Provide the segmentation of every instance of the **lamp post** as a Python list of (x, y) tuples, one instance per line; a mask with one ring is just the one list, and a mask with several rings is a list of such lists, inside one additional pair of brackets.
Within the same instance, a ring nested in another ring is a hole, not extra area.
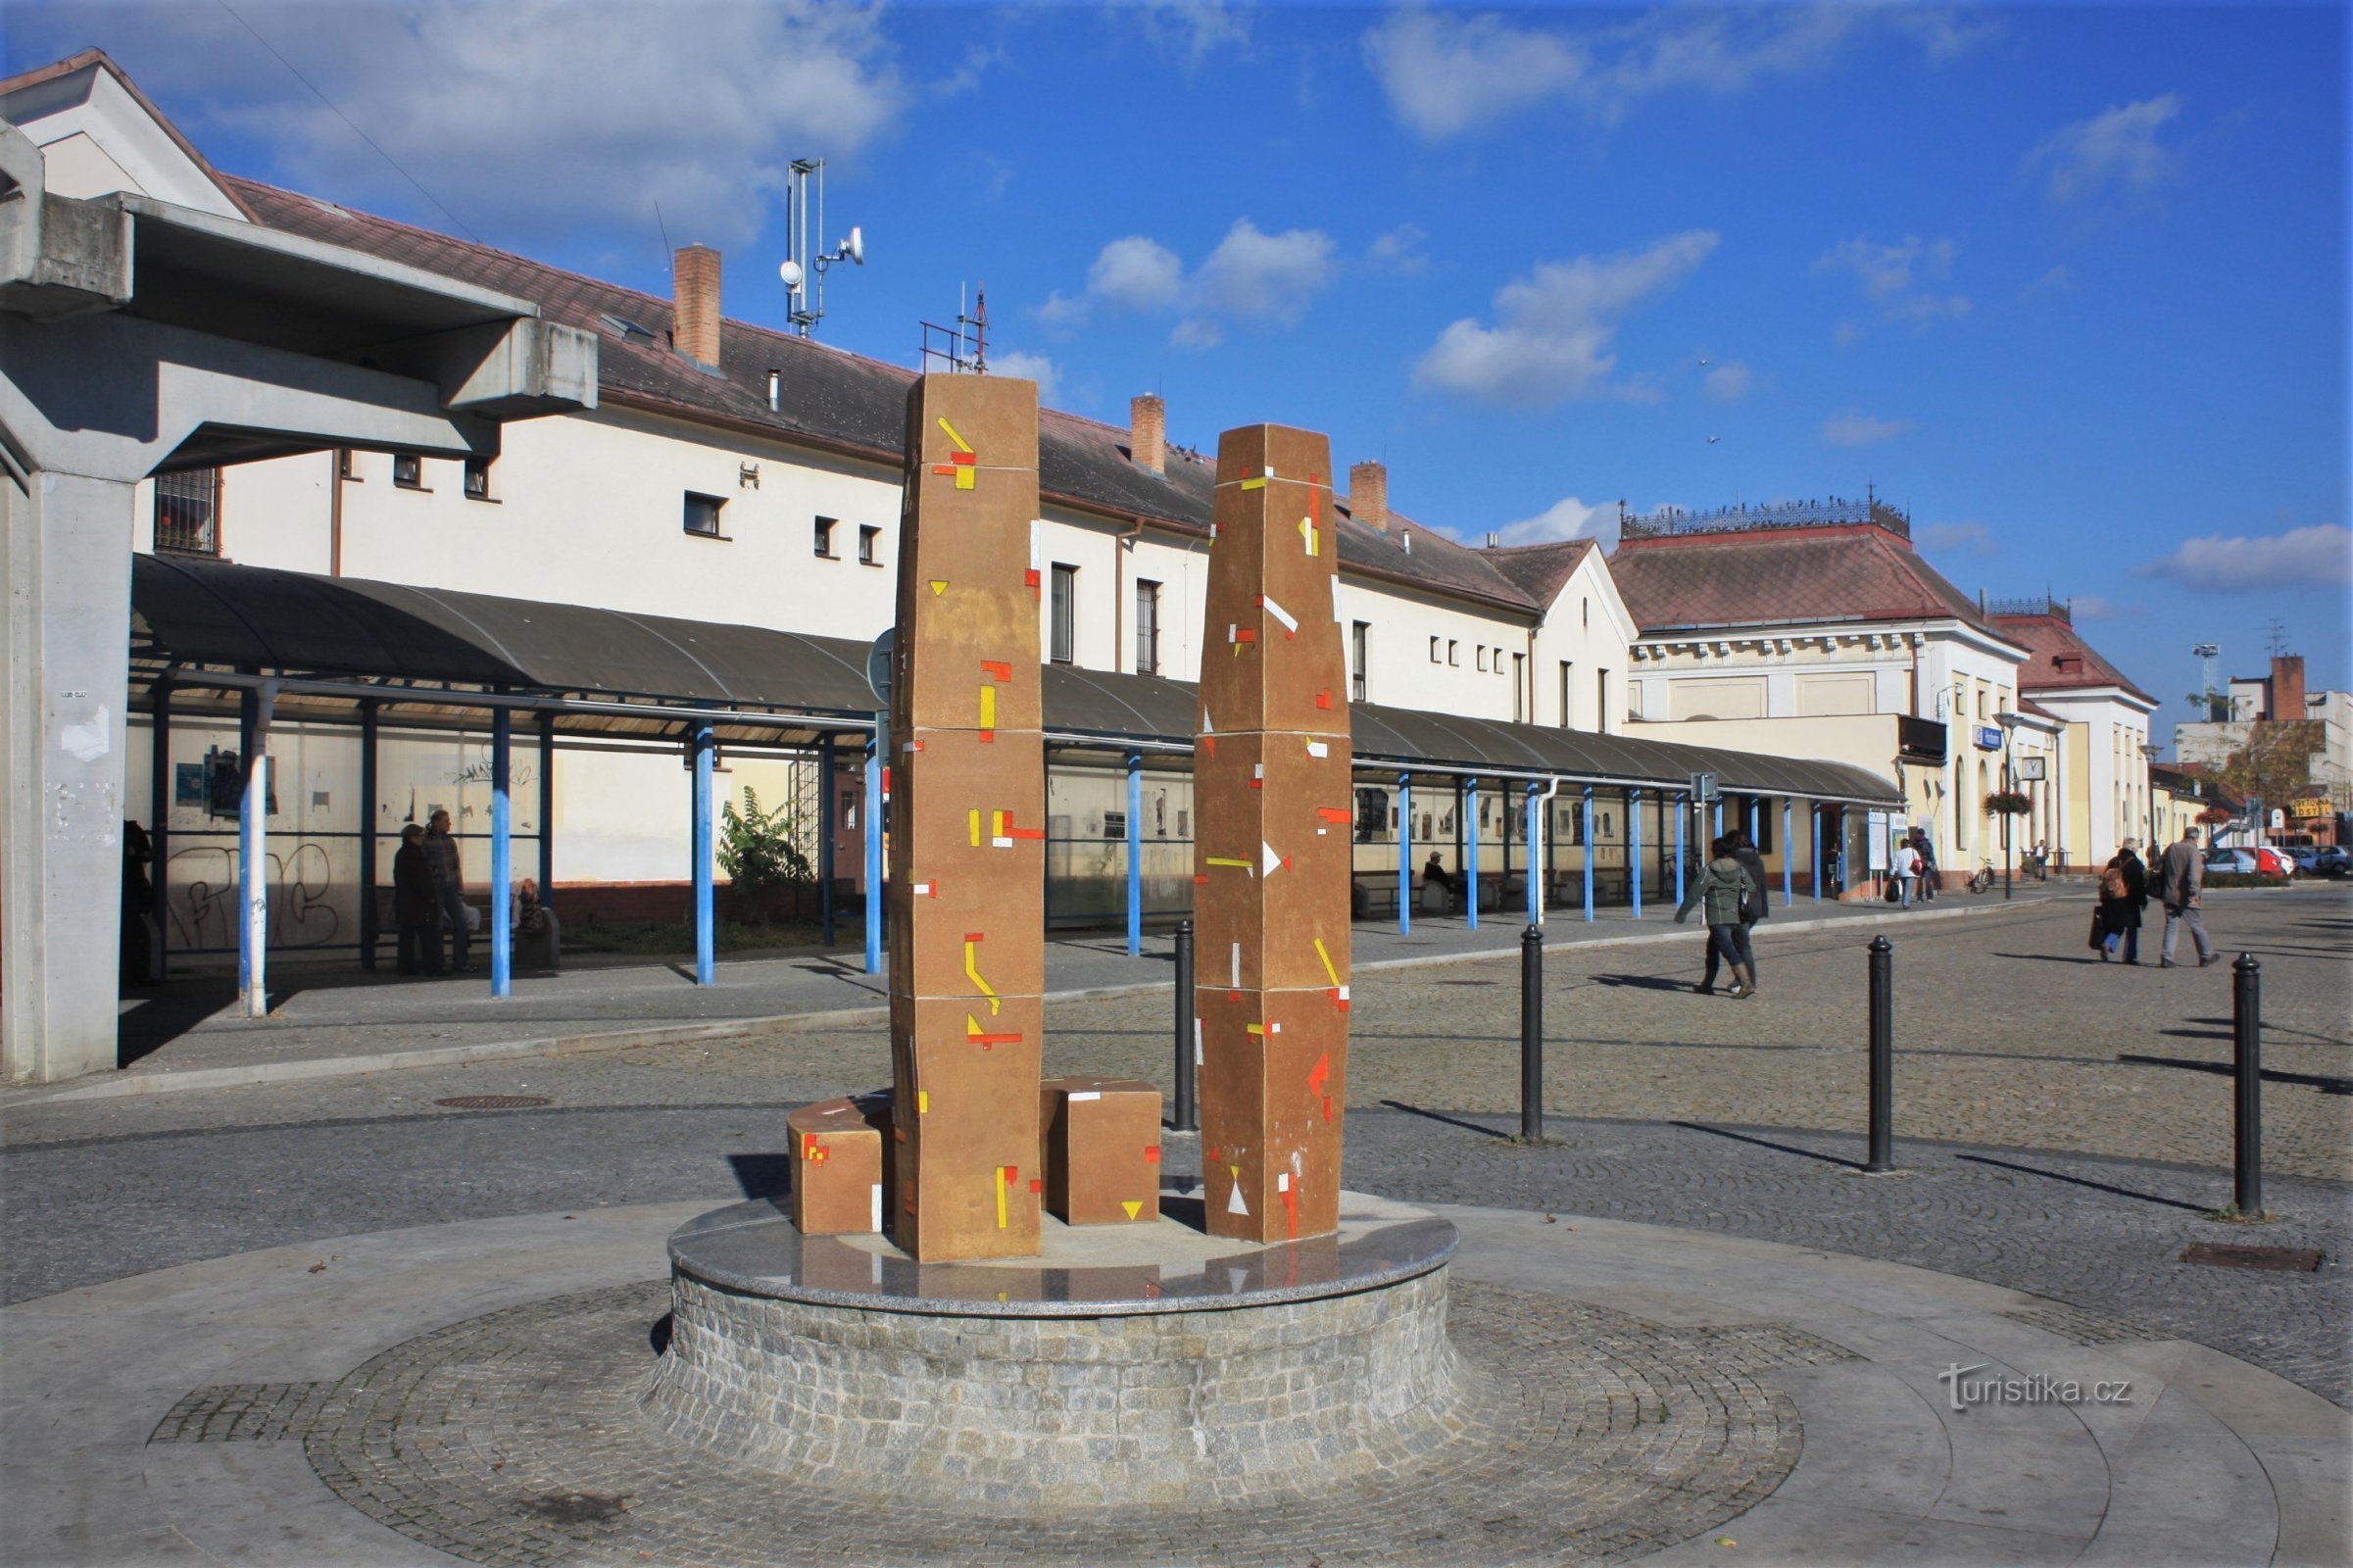
[(2016, 727), (2024, 716), (2014, 711), (2002, 711), (1993, 715), (2003, 732), (2004, 743), (2002, 757), (2004, 795), (2002, 817), (2003, 882), (2005, 902), (2011, 901), (2013, 895), (2012, 843), (2010, 797), (2016, 793), (2013, 763), (2013, 746)]

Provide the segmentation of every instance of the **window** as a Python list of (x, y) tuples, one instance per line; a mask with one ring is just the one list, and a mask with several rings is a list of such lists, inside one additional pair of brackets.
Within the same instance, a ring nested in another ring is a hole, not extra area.
[(1515, 652), (1512, 656), (1512, 681), (1513, 685), (1512, 717), (1514, 722), (1524, 722), (1526, 717), (1525, 662), (1526, 656)]
[(1458, 641), (1449, 639), (1446, 644), (1446, 662), (1449, 666), (1459, 667), (1458, 652)]
[(415, 454), (395, 454), (393, 458), (393, 479), (396, 486), (412, 489), (422, 489), (421, 476), (421, 458)]
[(1604, 668), (1596, 670), (1596, 701), (1594, 728), (1596, 732), (1606, 732), (1608, 727), (1609, 696), (1609, 669)]
[(221, 552), (219, 517), (221, 487), (220, 469), (200, 468), (157, 476), (154, 500), (154, 533), (156, 550), (218, 556)]
[(1481, 672), (1485, 672), (1488, 666), (1487, 662), (1487, 650), (1486, 645), (1476, 645), (1475, 650), (1476, 668)]
[(1565, 729), (1573, 727), (1573, 662), (1564, 661), (1559, 663), (1558, 680), (1559, 710), (1558, 719), (1559, 726)]
[(832, 534), (837, 522), (835, 518), (819, 515), (814, 518), (813, 529), (813, 555), (823, 559), (835, 559), (832, 544)]
[(1976, 692), (1976, 715), (1978, 719), (1983, 720), (1988, 716), (1988, 693), (1982, 687)]
[(1581, 617), (1582, 625), (1590, 628), (1590, 595), (1581, 600)]
[(1059, 664), (1072, 664), (1075, 661), (1075, 566), (1056, 563), (1052, 567), (1051, 631), (1051, 662)]
[(878, 525), (860, 525), (858, 529), (858, 562), (867, 565), (881, 565), (876, 554), (877, 544), (881, 530)]
[(1367, 656), (1369, 633), (1369, 623), (1357, 621), (1351, 625), (1351, 702), (1362, 703), (1367, 700)]
[(491, 486), (491, 469), (494, 460), (489, 458), (467, 458), (464, 464), (464, 493), (467, 499), (486, 502), (494, 501)]
[(1139, 579), (1135, 586), (1135, 672), (1145, 674), (1157, 674), (1159, 670), (1158, 641), (1160, 583)]
[(1441, 638), (1434, 635), (1429, 639), (1429, 658), (1431, 662), (1436, 663), (1441, 662)]
[(684, 495), (683, 527), (688, 534), (712, 538), (721, 538), (721, 516), (725, 502), (720, 498), (689, 492)]

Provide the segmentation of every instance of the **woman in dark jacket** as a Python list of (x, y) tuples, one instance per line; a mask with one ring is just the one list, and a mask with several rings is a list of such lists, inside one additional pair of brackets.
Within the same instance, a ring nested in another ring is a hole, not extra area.
[(2137, 964), (2137, 940), (2148, 896), (2147, 868), (2136, 854), (2137, 840), (2128, 838), (2104, 870), (2101, 882), (2100, 907), (2107, 936), (2102, 948), (2102, 959), (2106, 962), (2122, 938), (2124, 963)]
[(1695, 907), (1701, 908), (1711, 936), (1711, 963), (1717, 958), (1730, 967), (1734, 979), (1729, 995), (1742, 1000), (1754, 995), (1755, 981), (1744, 955), (1742, 940), (1742, 906), (1753, 887), (1748, 873), (1737, 858), (1730, 838), (1718, 838), (1711, 843), (1710, 858), (1675, 915), (1676, 921), (1681, 924)]
[(405, 975), (442, 973), (443, 963), (438, 926), (439, 910), (429, 865), (422, 848), (423, 829), (413, 822), (403, 829), (402, 844), (393, 860), (394, 913), (398, 929), (398, 972)]

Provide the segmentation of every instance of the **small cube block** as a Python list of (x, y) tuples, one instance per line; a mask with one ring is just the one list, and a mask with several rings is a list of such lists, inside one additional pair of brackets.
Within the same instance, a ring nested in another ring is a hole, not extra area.
[(1158, 1090), (1148, 1082), (1092, 1077), (1055, 1078), (1042, 1083), (1041, 1127), (1048, 1210), (1069, 1225), (1150, 1223), (1159, 1216), (1161, 1102)]
[(792, 1186), (792, 1220), (804, 1236), (879, 1233), (883, 1228), (885, 1196), (885, 1148), (891, 1134), (889, 1100), (881, 1095), (835, 1099), (800, 1107), (789, 1114), (787, 1123), (795, 1162)]

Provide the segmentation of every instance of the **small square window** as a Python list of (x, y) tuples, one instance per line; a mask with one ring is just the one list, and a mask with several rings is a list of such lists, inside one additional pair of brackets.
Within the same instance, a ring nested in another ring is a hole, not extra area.
[(415, 454), (395, 454), (393, 458), (393, 479), (396, 486), (413, 489), (422, 489), (421, 478), (421, 458)]
[(1449, 639), (1446, 644), (1446, 662), (1448, 665), (1458, 667), (1459, 663), (1458, 651), (1458, 641)]
[(464, 494), (471, 500), (488, 502), (494, 500), (491, 485), (491, 468), (494, 460), (487, 458), (468, 458), (464, 463)]
[(835, 559), (831, 539), (838, 519), (821, 515), (814, 518), (813, 527), (813, 555), (823, 559)]
[(685, 494), (683, 508), (683, 530), (690, 534), (713, 538), (723, 537), (721, 530), (721, 516), (725, 502), (720, 498), (689, 492)]
[(1432, 636), (1429, 641), (1429, 658), (1431, 662), (1436, 663), (1441, 662), (1441, 638), (1437, 636)]
[(1488, 666), (1487, 660), (1487, 645), (1476, 645), (1475, 652), (1476, 668), (1481, 672), (1485, 672)]
[(881, 530), (879, 526), (869, 525), (860, 525), (858, 531), (858, 560), (862, 564), (873, 565), (881, 564), (877, 558), (877, 545)]

